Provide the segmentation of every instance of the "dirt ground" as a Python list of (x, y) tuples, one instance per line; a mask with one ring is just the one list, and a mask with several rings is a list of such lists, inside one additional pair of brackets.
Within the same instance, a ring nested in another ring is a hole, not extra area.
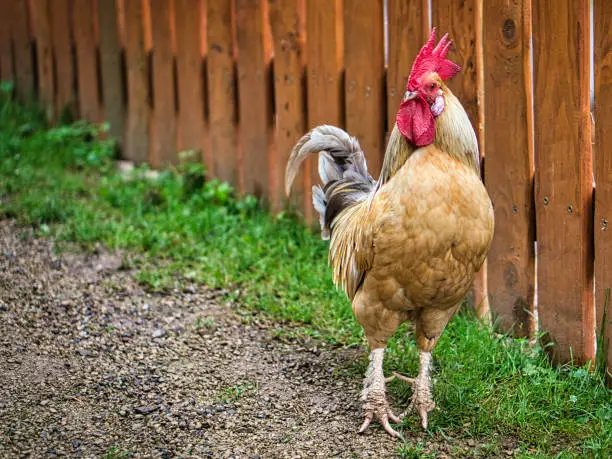
[(274, 325), (261, 320), (244, 321), (234, 309), (217, 301), (220, 294), (198, 286), (165, 294), (145, 292), (121, 266), (121, 256), (102, 252), (95, 254), (70, 253), (57, 256), (49, 239), (35, 239), (30, 231), (7, 221), (0, 222), (0, 457), (187, 457), (392, 457), (399, 445), (377, 426), (362, 436), (355, 434), (361, 421), (359, 397), (361, 377), (354, 375), (354, 361), (363, 357), (364, 349), (333, 349), (320, 342), (285, 342), (275, 338)]

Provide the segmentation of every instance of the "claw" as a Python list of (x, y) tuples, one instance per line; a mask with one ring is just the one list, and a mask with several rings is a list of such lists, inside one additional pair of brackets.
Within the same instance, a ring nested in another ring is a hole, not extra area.
[[(403, 441), (405, 441), (403, 436), (399, 432), (392, 428), (389, 421), (396, 423), (400, 422), (400, 418), (399, 418), (389, 411), (387, 415), (381, 415), (379, 419), (382, 426), (387, 433), (393, 437), (401, 439)], [(363, 434), (366, 430), (370, 424), (374, 417), (374, 413), (370, 412), (365, 415), (364, 421), (358, 431), (359, 434)]]
[(394, 415), (390, 410), (388, 413), (388, 417), (391, 422), (396, 424), (401, 422), (402, 419), (401, 415), (399, 416)]
[(367, 428), (371, 422), (373, 417), (373, 413), (367, 413), (366, 415), (363, 423), (358, 431), (359, 435), (360, 434), (364, 433)]
[(386, 416), (381, 419), (381, 423), (385, 431), (393, 437), (401, 439), (403, 441), (405, 441), (402, 435), (391, 427), (389, 423), (389, 419)]

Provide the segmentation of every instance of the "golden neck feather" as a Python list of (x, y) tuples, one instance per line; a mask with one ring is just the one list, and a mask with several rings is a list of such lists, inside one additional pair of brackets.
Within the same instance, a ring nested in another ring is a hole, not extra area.
[[(458, 100), (446, 86), (444, 86), (445, 109), (435, 122), (435, 136), (434, 145), (444, 152), (458, 161), (467, 165), (479, 175), (479, 153), (476, 135), (468, 116), (463, 107)], [(383, 185), (400, 169), (408, 158), (417, 148), (406, 140), (395, 124), (388, 141), (380, 177), (378, 182)]]

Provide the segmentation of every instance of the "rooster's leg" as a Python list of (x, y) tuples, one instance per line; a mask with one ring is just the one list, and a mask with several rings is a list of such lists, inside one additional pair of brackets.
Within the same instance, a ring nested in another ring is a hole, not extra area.
[(401, 420), (391, 412), (386, 397), (385, 380), (383, 372), (383, 361), (385, 348), (378, 348), (371, 351), (370, 356), (370, 362), (366, 373), (362, 395), (363, 407), (365, 415), (365, 419), (358, 433), (363, 433), (374, 418), (378, 419), (387, 433), (401, 439), (401, 435), (391, 427), (390, 422), (396, 423)]
[(410, 404), (403, 415), (409, 412), (414, 408), (421, 418), (423, 428), (427, 430), (428, 420), (428, 412), (434, 409), (435, 405), (431, 393), (431, 378), (430, 373), (431, 369), (432, 357), (431, 352), (419, 351), (419, 372), (416, 378), (409, 378), (394, 372), (390, 380), (394, 377), (412, 384), (413, 393)]
[(459, 304), (455, 307), (447, 309), (425, 308), (419, 311), (416, 321), (416, 343), (419, 350), (419, 371), (416, 378), (409, 378), (394, 373), (394, 377), (412, 383), (413, 393), (407, 412), (414, 408), (421, 418), (423, 428), (427, 430), (428, 422), (428, 413), (436, 407), (432, 397), (431, 371), (432, 361), (432, 355), (431, 353), (448, 322), (459, 308)]

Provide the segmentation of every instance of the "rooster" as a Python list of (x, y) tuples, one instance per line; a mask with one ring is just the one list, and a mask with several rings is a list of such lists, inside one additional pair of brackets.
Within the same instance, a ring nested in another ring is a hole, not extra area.
[[(343, 289), (351, 300), (353, 313), (362, 326), (371, 350), (361, 396), (365, 418), (358, 432), (363, 433), (375, 417), (393, 437), (402, 437), (390, 424), (401, 420), (390, 411), (386, 396), (386, 382), (395, 377), (412, 383), (412, 396), (409, 407), (419, 414), (423, 428), (427, 429), (429, 412), (434, 408), (431, 379), (432, 351), (449, 321), (459, 308), (486, 256), (492, 242), (494, 223), (492, 204), (479, 175), (479, 155), (476, 135), (465, 110), (444, 82), (460, 71), (460, 67), (446, 58), (451, 43), (446, 34), (437, 45), (434, 28), (429, 39), (415, 59), (388, 143), (380, 177), (375, 181), (368, 172), (364, 154), (357, 140), (339, 128), (325, 125), (314, 128), (297, 143), (287, 164), (285, 185), (288, 194), (300, 164), (309, 153), (319, 153), (318, 171), (324, 186), (313, 186), (313, 204), (320, 217), (323, 239), (330, 239), (329, 256), (334, 282)], [(414, 379), (395, 373), (386, 380), (383, 373), (383, 359), (387, 341), (404, 321), (415, 321), (416, 344), (419, 351), (419, 371)]]

